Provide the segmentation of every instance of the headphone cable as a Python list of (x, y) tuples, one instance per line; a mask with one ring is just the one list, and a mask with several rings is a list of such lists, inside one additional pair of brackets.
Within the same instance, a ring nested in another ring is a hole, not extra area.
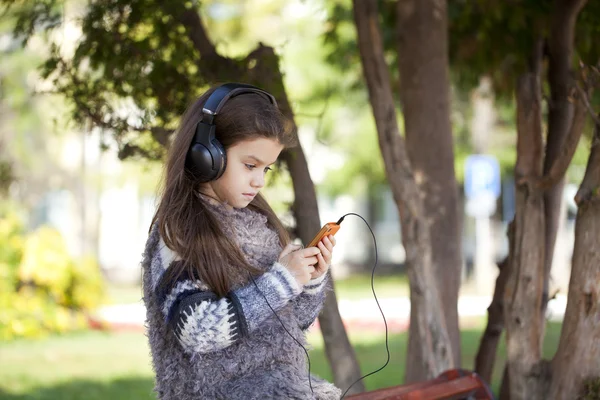
[(354, 213), (347, 213), (340, 218), (337, 222), (338, 226), (343, 221), (346, 216), (351, 215), (357, 216), (363, 220), (367, 226), (373, 238), (374, 247), (375, 251), (375, 262), (372, 270), (371, 277), (371, 287), (373, 294), (374, 298), (382, 316), (384, 322), (385, 328), (385, 345), (386, 349), (387, 357), (386, 361), (383, 366), (359, 378), (348, 387), (341, 397), (342, 400), (346, 395), (350, 388), (363, 379), (376, 373), (384, 369), (389, 363), (390, 359), (390, 355), (388, 337), (388, 327), (386, 319), (377, 297), (375, 292), (374, 285), (374, 275), (375, 271), (378, 261), (378, 251), (377, 247), (376, 238), (369, 224), (363, 217), (358, 214)]
[(299, 340), (294, 337), (289, 331), (277, 313), (272, 307), (266, 297), (259, 288), (254, 279), (250, 274), (251, 279), (259, 293), (261, 293), (267, 304), (281, 325), (287, 333), (304, 351), (306, 355), (308, 364), (308, 379), (310, 388), (312, 393), (314, 394), (311, 379), (310, 370), (311, 370), (309, 353)]
[[(388, 327), (386, 319), (375, 292), (374, 285), (374, 275), (378, 260), (378, 254), (376, 238), (368, 222), (361, 216), (355, 213), (347, 213), (338, 220), (336, 224), (339, 226), (346, 216), (353, 215), (362, 219), (367, 226), (373, 238), (375, 253), (375, 261), (371, 275), (371, 288), (377, 305), (381, 313), (385, 327), (385, 344), (387, 355), (387, 359), (383, 366), (359, 378), (350, 385), (343, 394), (339, 400), (343, 399), (351, 387), (363, 379), (376, 373), (382, 370), (389, 364), (390, 358), (388, 335)], [(311, 391), (314, 395), (310, 374), (311, 366), (309, 354), (307, 350), (289, 331), (274, 309), (272, 307), (266, 297), (259, 288), (251, 274), (250, 276), (252, 281), (265, 300), (268, 306), (276, 317), (279, 322), (290, 337), (303, 349), (306, 354), (308, 362), (308, 378)]]

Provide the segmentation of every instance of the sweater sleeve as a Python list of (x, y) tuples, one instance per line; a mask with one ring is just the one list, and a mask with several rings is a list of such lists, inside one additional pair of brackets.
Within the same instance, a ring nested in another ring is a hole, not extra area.
[[(273, 315), (269, 305), (276, 311), (282, 308), (302, 291), (294, 277), (280, 263), (275, 263), (270, 270), (246, 285), (229, 293), (221, 298), (197, 281), (184, 280), (176, 284), (167, 296), (163, 296), (162, 309), (168, 325), (186, 352), (193, 353), (210, 353), (227, 347), (256, 330), (266, 319)], [(265, 303), (265, 296), (269, 304)]]
[(301, 294), (292, 300), (293, 308), (298, 320), (299, 327), (303, 330), (308, 329), (314, 322), (318, 316), (321, 310), (328, 291), (328, 284), (330, 277), (329, 271), (320, 277), (310, 281), (305, 285)]

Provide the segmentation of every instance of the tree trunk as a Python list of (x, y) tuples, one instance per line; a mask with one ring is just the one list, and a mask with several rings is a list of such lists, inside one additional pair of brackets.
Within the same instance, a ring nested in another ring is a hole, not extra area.
[[(405, 126), (407, 150), (423, 200), (424, 212), (430, 222), (433, 272), (442, 302), (442, 311), (445, 317), (455, 365), (460, 365), (460, 337), (457, 307), (462, 265), (461, 246), (458, 217), (458, 197), (454, 166), (453, 142), (450, 119), (450, 102), (448, 69), (447, 22), (446, 2), (433, 0), (406, 0), (398, 2), (398, 21), (397, 25), (400, 79), (400, 95)], [(416, 327), (411, 323), (406, 371), (406, 382), (420, 381), (428, 378), (426, 370), (420, 368), (419, 341), (425, 338), (417, 334)], [(422, 312), (417, 304), (411, 307), (411, 314)]]
[[(248, 55), (243, 63), (220, 56), (206, 33), (199, 13), (193, 9), (179, 10), (175, 16), (186, 28), (186, 32), (202, 57), (199, 67), (200, 72), (211, 81), (242, 81), (259, 86), (275, 95), (282, 111), (295, 124), (293, 112), (287, 97), (279, 64), (279, 58), (271, 47), (260, 45)], [(321, 326), (327, 356), (333, 373), (335, 385), (344, 390), (353, 382), (360, 378), (360, 369), (354, 352), (342, 322), (334, 291), (328, 295), (319, 319)], [(282, 156), (288, 167), (293, 183), (295, 199), (293, 209), (299, 236), (304, 243), (308, 243), (320, 228), (320, 221), (316, 196), (314, 187), (303, 151), (300, 145), (284, 152)], [(354, 387), (355, 391), (365, 390), (362, 382)]]
[(414, 351), (418, 356), (414, 361), (418, 370), (423, 371), (425, 378), (432, 378), (455, 365), (452, 346), (447, 331), (445, 318), (434, 274), (432, 248), (428, 219), (424, 209), (420, 193), (407, 156), (405, 146), (399, 131), (388, 69), (385, 62), (376, 0), (353, 0), (353, 10), (358, 36), (358, 43), (363, 71), (367, 84), (370, 102), (375, 119), (380, 147), (388, 180), (400, 215), (403, 242), (406, 253), (406, 263), (410, 287), (411, 310), (418, 309), (420, 312), (411, 312), (411, 327), (421, 339), (416, 345)]
[(542, 322), (539, 316), (543, 286), (544, 248), (539, 244), (544, 243), (544, 223), (543, 192), (527, 184), (519, 183), (523, 179), (540, 179), (542, 175), (543, 151), (542, 139), (540, 74), (542, 56), (542, 46), (540, 40), (536, 45), (533, 53), (531, 70), (520, 77), (517, 86), (517, 160), (515, 168), (515, 176), (517, 181), (516, 194), (516, 213), (514, 219), (514, 235), (509, 252), (510, 271), (507, 279), (504, 302), (507, 350), (508, 377), (510, 381), (510, 400), (537, 398), (539, 380), (534, 372), (540, 362), (542, 339)]
[[(504, 327), (504, 293), (509, 272), (510, 265), (506, 257), (498, 266), (499, 270), (499, 274), (496, 280), (495, 288), (492, 301), (488, 309), (488, 321), (476, 356), (475, 365), (475, 370), (485, 382), (491, 382), (499, 340)], [(509, 227), (509, 241), (511, 241), (513, 236), (513, 223)]]
[(508, 385), (508, 395), (510, 400), (560, 398), (547, 395), (551, 377), (556, 378), (549, 363), (540, 359), (545, 327), (545, 312), (548, 299), (548, 284), (557, 230), (564, 175), (573, 155), (582, 132), (585, 114), (582, 102), (577, 99), (571, 75), (571, 67), (575, 25), (578, 13), (587, 0), (557, 0), (553, 13), (548, 42), (549, 64), (548, 78), (551, 90), (548, 139), (544, 158), (541, 133), (540, 98), (541, 94), (540, 83), (543, 43), (541, 39), (535, 44), (529, 73), (522, 76), (517, 86), (517, 125), (518, 137), (515, 175), (517, 179), (516, 202), (516, 214), (514, 220), (514, 233), (509, 254), (510, 270), (505, 292), (505, 316), (507, 347)]
[[(557, 2), (553, 13), (548, 42), (548, 79), (550, 91), (550, 99), (548, 109), (548, 131), (545, 157), (544, 162), (544, 174), (548, 174), (551, 167), (555, 162), (566, 139), (573, 117), (573, 105), (569, 98), (573, 87), (573, 80), (571, 67), (577, 16), (587, 0), (567, 0)], [(557, 184), (545, 192), (544, 197), (545, 216), (546, 224), (544, 245), (545, 249), (544, 285), (540, 318), (544, 319), (549, 295), (549, 282), (559, 221), (562, 198), (564, 187), (564, 177), (561, 178)]]
[(600, 198), (598, 190), (600, 186), (600, 125), (596, 124), (596, 131), (584, 179), (576, 196), (578, 210), (575, 231), (575, 240), (567, 306), (557, 353), (552, 361), (552, 380), (547, 398), (556, 399), (574, 398), (581, 392), (584, 381), (588, 379), (600, 379), (600, 254)]

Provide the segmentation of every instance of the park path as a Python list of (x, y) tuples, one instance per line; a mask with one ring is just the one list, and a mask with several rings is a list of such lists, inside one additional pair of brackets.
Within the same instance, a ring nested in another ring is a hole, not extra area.
[[(142, 301), (134, 303), (109, 305), (100, 307), (91, 318), (92, 327), (114, 330), (144, 330), (145, 310)], [(339, 299), (338, 305), (343, 322), (347, 329), (351, 331), (364, 331), (384, 333), (384, 325), (382, 316), (377, 304), (373, 298), (353, 300)], [(404, 332), (408, 327), (410, 312), (410, 300), (406, 297), (379, 299), (379, 303), (384, 314), (390, 333)], [(486, 317), (491, 298), (484, 296), (463, 295), (459, 298), (458, 309), (461, 320), (476, 321)], [(562, 321), (566, 305), (566, 296), (558, 296), (549, 303), (548, 310), (548, 319), (555, 321)]]

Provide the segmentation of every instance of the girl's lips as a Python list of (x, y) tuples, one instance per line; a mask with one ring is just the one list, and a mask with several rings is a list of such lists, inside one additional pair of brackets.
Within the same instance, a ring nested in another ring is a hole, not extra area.
[(253, 198), (257, 195), (254, 193), (243, 193), (244, 196), (249, 198)]

